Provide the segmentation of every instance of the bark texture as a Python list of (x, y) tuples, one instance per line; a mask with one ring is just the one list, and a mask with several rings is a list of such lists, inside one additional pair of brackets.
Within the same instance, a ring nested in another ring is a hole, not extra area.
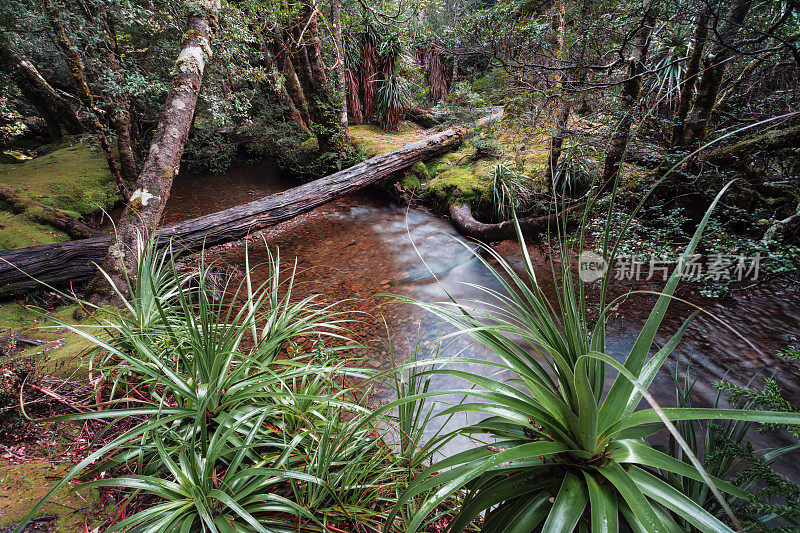
[(41, 75), (31, 61), (26, 58), (19, 49), (10, 42), (3, 32), (0, 32), (0, 63), (3, 67), (12, 77), (25, 98), (35, 107), (46, 121), (51, 134), (55, 137), (61, 137), (61, 125), (70, 134), (79, 134), (86, 131), (77, 116), (74, 108), (63, 98), (56, 91)]
[[(162, 114), (152, 139), (148, 155), (135, 185), (135, 189), (118, 225), (115, 239), (109, 248), (102, 267), (115, 285), (124, 295), (127, 291), (127, 278), (136, 279), (140, 242), (145, 241), (158, 224), (168, 197), (174, 177), (179, 171), (180, 161), (192, 122), (206, 64), (211, 59), (211, 47), (219, 4), (218, 0), (205, 0), (201, 2), (187, 2), (187, 28), (179, 55), (174, 65), (171, 85)], [(118, 303), (116, 294), (103, 276), (97, 275), (88, 288), (87, 300), (95, 304)]]
[(424, 128), (432, 128), (441, 124), (441, 122), (431, 110), (419, 108), (407, 108), (404, 112), (404, 118), (415, 123)]
[(691, 114), (685, 126), (683, 136), (684, 142), (702, 138), (705, 134), (709, 118), (717, 98), (728, 62), (735, 52), (731, 42), (737, 35), (746, 17), (753, 0), (732, 0), (724, 19), (719, 25), (717, 32), (718, 38), (705, 62), (705, 68), (699, 81), (697, 94)]
[(644, 63), (646, 59), (650, 42), (650, 37), (656, 20), (655, 13), (649, 6), (635, 35), (630, 56), (628, 60), (628, 70), (626, 79), (621, 92), (621, 110), (622, 116), (611, 138), (604, 162), (604, 169), (600, 184), (603, 189), (613, 183), (624, 157), (630, 137), (630, 133), (642, 84), (642, 74), (645, 69)]
[[(450, 129), (407, 145), (321, 179), (242, 205), (194, 219), (161, 227), (157, 232), (159, 243), (162, 247), (174, 238), (174, 251), (191, 251), (241, 238), (252, 232), (277, 224), (374, 183), (394, 173), (408, 168), (418, 161), (426, 160), (454, 149), (462, 142), (464, 131), (459, 129)], [(36, 280), (53, 285), (61, 285), (86, 280), (97, 273), (97, 266), (107, 255), (113, 236), (107, 235), (102, 237), (0, 252), (0, 297), (23, 293), (41, 286)]]
[[(513, 219), (497, 223), (484, 223), (476, 220), (473, 216), (470, 206), (465, 204), (451, 204), (449, 210), (451, 221), (456, 229), (465, 236), (486, 242), (493, 242), (510, 239), (516, 239), (516, 231)], [(547, 215), (529, 217), (518, 219), (524, 238), (536, 238), (541, 233), (547, 231), (550, 226), (556, 223), (558, 219), (566, 214), (574, 212), (582, 208), (584, 204), (578, 203), (564, 210)]]

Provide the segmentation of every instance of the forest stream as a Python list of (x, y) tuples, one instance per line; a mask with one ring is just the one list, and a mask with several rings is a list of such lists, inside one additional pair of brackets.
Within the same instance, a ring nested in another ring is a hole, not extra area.
[[(349, 299), (341, 307), (364, 312), (363, 323), (354, 327), (358, 340), (368, 346), (385, 346), (388, 327), (395, 354), (433, 342), (452, 331), (448, 326), (415, 306), (393, 302), (386, 294), (397, 294), (429, 302), (446, 300), (447, 292), (460, 303), (483, 296), (471, 283), (501, 290), (500, 285), (470, 250), (472, 246), (457, 234), (448, 221), (423, 208), (400, 206), (368, 191), (338, 200), (263, 232), (267, 243), (280, 249), (282, 267), (289, 268), (297, 257), (299, 293), (320, 294), (331, 301)], [(695, 407), (712, 406), (716, 397), (715, 382), (723, 377), (739, 385), (773, 375), (788, 399), (800, 395), (800, 375), (796, 365), (775, 357), (776, 350), (799, 343), (795, 333), (800, 330), (800, 292), (797, 280), (783, 277), (716, 299), (688, 298), (708, 312), (697, 316), (665, 368), (674, 369), (679, 356), (682, 380), (689, 361), (689, 378), (696, 381), (691, 395)], [(177, 222), (278, 192), (295, 184), (287, 178), (282, 178), (267, 162), (238, 165), (225, 174), (183, 173), (175, 181), (162, 223)], [(651, 297), (639, 294), (626, 297), (608, 323), (608, 343), (610, 354), (622, 361), (646, 319)], [(206, 254), (215, 264), (243, 272), (245, 243), (238, 242), (214, 248)], [(438, 356), (492, 357), (490, 351), (464, 337), (450, 338), (443, 343)], [(686, 306), (673, 303), (655, 341), (661, 346), (680, 326), (688, 313)], [(675, 388), (670, 373), (663, 369), (650, 390), (662, 405), (675, 405)], [(538, 244), (528, 244), (541, 286), (552, 297), (551, 271)], [(263, 239), (250, 238), (248, 246), (254, 281), (264, 281), (266, 270), (257, 266), (267, 258)], [(355, 349), (355, 355), (366, 358), (368, 365), (387, 369), (391, 363), (386, 348), (373, 350)], [(522, 260), (517, 243), (506, 241), (493, 245), (512, 266), (521, 268)], [(634, 286), (626, 282), (615, 282), (610, 292), (616, 296), (631, 290), (660, 290), (660, 285)], [(439, 389), (459, 388), (453, 377), (437, 376), (433, 386)], [(773, 437), (753, 436), (756, 447), (788, 444)], [(792, 465), (800, 455), (783, 455), (780, 470), (797, 475)], [(476, 366), (469, 370), (487, 372), (489, 368)], [(762, 351), (760, 355), (743, 338)], [(512, 376), (496, 375), (498, 381)]]

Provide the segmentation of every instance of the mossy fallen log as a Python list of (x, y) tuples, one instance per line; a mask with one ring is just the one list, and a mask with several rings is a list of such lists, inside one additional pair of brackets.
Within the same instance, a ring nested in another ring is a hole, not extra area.
[[(416, 162), (431, 158), (456, 148), (462, 141), (464, 131), (455, 127), (367, 160), (350, 168), (294, 188), (225, 210), (182, 222), (160, 227), (157, 234), (161, 247), (174, 240), (173, 250), (187, 252), (242, 238), (252, 232), (283, 222), (326, 203), (372, 184), (389, 175), (408, 168)], [(82, 240), (10, 250), (0, 253), (0, 297), (23, 293), (39, 287), (39, 282), (62, 287), (74, 282), (84, 282), (96, 273), (97, 267), (105, 258), (112, 240), (110, 234)]]
[(14, 212), (23, 214), (30, 219), (48, 225), (65, 233), (74, 239), (83, 239), (102, 235), (102, 233), (63, 213), (21, 196), (9, 188), (0, 186), (0, 200), (8, 204)]

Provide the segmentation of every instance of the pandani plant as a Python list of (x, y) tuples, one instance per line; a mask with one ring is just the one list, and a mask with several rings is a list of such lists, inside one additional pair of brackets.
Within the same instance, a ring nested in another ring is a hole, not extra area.
[[(742, 528), (727, 502), (747, 500), (752, 496), (744, 489), (708, 473), (674, 424), (695, 421), (731, 420), (750, 423), (791, 425), (800, 422), (799, 413), (748, 409), (697, 408), (688, 406), (661, 407), (647, 390), (660, 368), (680, 341), (690, 323), (690, 318), (650, 357), (657, 332), (688, 261), (694, 254), (710, 216), (729, 184), (714, 199), (653, 306), (629, 353), (619, 361), (606, 352), (606, 316), (618, 300), (606, 301), (611, 268), (600, 277), (599, 312), (593, 320), (587, 313), (586, 283), (570, 268), (571, 249), (565, 238), (566, 217), (556, 220), (561, 268), (552, 267), (556, 291), (555, 302), (549, 301), (537, 277), (519, 225), (515, 224), (523, 260), (520, 274), (493, 248), (482, 244), (476, 256), (505, 290), (477, 287), (486, 297), (478, 303), (445, 302), (432, 304), (402, 297), (456, 327), (453, 335), (466, 334), (492, 351), (496, 361), (459, 357), (425, 362), (436, 367), (422, 372), (425, 376), (445, 375), (463, 380), (465, 387), (415, 394), (389, 403), (385, 408), (440, 395), (461, 395), (465, 400), (440, 412), (439, 416), (479, 414), (486, 418), (446, 434), (442, 438), (470, 437), (476, 444), (425, 469), (409, 486), (390, 513), (384, 531), (390, 531), (395, 516), (411, 501), (418, 511), (406, 531), (413, 533), (437, 505), (456, 494), (462, 494), (463, 504), (447, 531), (458, 532), (474, 521), (481, 522), (482, 532), (662, 532), (687, 531), (724, 532)], [(707, 489), (721, 513), (721, 519), (672, 482), (676, 478), (695, 481)], [(682, 457), (659, 450), (647, 438), (664, 430), (668, 431)], [(607, 228), (601, 239), (605, 265), (614, 256), (626, 231), (612, 237)], [(461, 364), (484, 368), (484, 373), (459, 369)], [(496, 372), (515, 377), (501, 382), (490, 376)], [(615, 186), (609, 206), (607, 222), (613, 213)], [(584, 235), (581, 229), (576, 245), (582, 250)]]
[[(405, 445), (402, 457), (392, 445), (387, 428), (408, 426), (403, 409), (396, 419), (373, 417), (348, 382), (369, 377), (375, 372), (347, 367), (325, 341), (345, 336), (348, 319), (317, 296), (294, 297), (294, 266), (287, 277), (279, 276), (279, 257), (267, 254), (265, 283), (253, 285), (247, 253), (245, 274), (238, 286), (214, 278), (212, 268), (201, 259), (199, 267), (181, 274), (170, 253), (158, 252), (152, 242), (141, 248), (139, 275), (130, 284), (132, 297), (123, 300), (124, 307), (98, 326), (61, 324), (96, 347), (91, 376), (105, 385), (103, 401), (75, 413), (49, 418), (53, 422), (105, 423), (88, 454), (75, 465), (22, 520), (15, 531), (20, 532), (46, 502), (70, 480), (81, 480), (77, 489), (113, 490), (122, 497), (108, 531), (163, 532), (334, 532), (358, 528), (379, 530), (396, 498), (420, 467)], [(315, 350), (301, 352), (287, 349), (298, 335), (318, 338)], [(418, 407), (409, 407), (409, 413), (423, 409), (421, 401)]]

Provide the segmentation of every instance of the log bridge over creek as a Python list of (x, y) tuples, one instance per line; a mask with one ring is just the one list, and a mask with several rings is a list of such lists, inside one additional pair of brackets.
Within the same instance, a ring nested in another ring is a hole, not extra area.
[[(421, 140), (413, 142), (326, 177), (235, 207), (193, 219), (160, 227), (157, 231), (159, 245), (163, 246), (172, 241), (176, 250), (188, 252), (242, 238), (250, 233), (285, 221), (333, 200), (375, 183), (391, 174), (408, 168), (416, 162), (432, 158), (452, 150), (462, 142), (465, 131), (459, 128), (451, 128)], [(106, 256), (112, 240), (111, 234), (83, 239), (0, 252), (0, 298), (26, 292), (41, 287), (40, 282), (55, 286), (64, 286), (72, 282), (83, 282), (94, 276)]]

